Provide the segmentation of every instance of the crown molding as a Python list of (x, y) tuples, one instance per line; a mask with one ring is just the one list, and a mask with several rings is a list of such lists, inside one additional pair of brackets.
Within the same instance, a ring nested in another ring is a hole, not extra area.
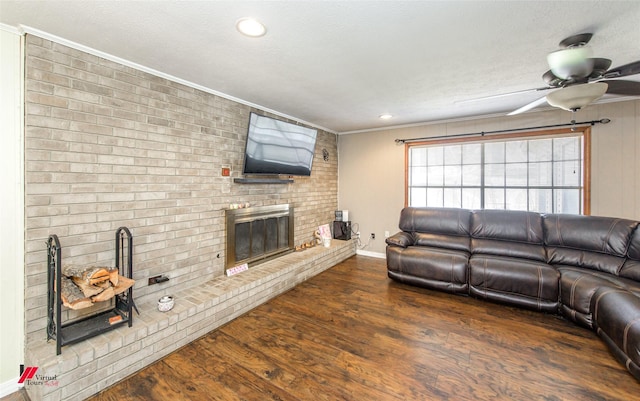
[(29, 26), (20, 25), (17, 31), (23, 34), (30, 34), (95, 56), (151, 74), (204, 92), (254, 108), (288, 119), (334, 134), (338, 132), (300, 119), (280, 112), (212, 89), (180, 78), (131, 61), (75, 42), (52, 34)]
[(0, 24), (0, 30), (8, 32), (13, 34), (20, 35), (24, 35), (24, 33), (19, 29), (15, 27), (1, 23)]

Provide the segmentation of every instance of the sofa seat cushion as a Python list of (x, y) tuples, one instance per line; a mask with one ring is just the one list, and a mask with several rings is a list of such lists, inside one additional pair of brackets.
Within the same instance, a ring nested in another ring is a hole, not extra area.
[(389, 246), (386, 250), (388, 276), (393, 279), (422, 287), (441, 290), (456, 293), (468, 293), (468, 264), (469, 256), (468, 252), (421, 246), (412, 246), (405, 248)]
[(559, 298), (559, 272), (551, 266), (539, 261), (492, 255), (472, 255), (469, 264), (469, 288), (470, 294), (476, 297), (503, 303), (512, 304), (534, 310), (557, 313)]
[(603, 338), (615, 356), (636, 378), (640, 379), (638, 366), (640, 366), (640, 297), (624, 289), (616, 289), (603, 287), (596, 291), (592, 299), (593, 319), (598, 335)]

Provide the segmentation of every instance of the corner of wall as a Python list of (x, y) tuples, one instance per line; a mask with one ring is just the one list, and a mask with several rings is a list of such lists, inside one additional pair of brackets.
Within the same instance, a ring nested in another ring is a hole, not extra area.
[(0, 180), (3, 191), (3, 205), (0, 209), (0, 218), (3, 226), (0, 232), (0, 264), (3, 278), (0, 282), (0, 321), (4, 322), (0, 328), (0, 353), (2, 360), (0, 367), (0, 397), (18, 389), (16, 374), (19, 370), (19, 365), (24, 363), (25, 327), (24, 302), (24, 282), (25, 278), (24, 237), (25, 228), (24, 215), (24, 125), (23, 114), (24, 94), (23, 43), (21, 34), (0, 28), (0, 47), (2, 51), (2, 61), (0, 68), (0, 132), (3, 132), (3, 145), (0, 149), (0, 168), (2, 172)]

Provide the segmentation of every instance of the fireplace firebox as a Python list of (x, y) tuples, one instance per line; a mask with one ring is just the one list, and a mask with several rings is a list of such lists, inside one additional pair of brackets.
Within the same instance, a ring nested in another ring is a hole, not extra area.
[(226, 224), (226, 257), (225, 270), (246, 263), (250, 266), (275, 258), (294, 249), (294, 209), (289, 204), (276, 205), (235, 209), (229, 209), (225, 210)]

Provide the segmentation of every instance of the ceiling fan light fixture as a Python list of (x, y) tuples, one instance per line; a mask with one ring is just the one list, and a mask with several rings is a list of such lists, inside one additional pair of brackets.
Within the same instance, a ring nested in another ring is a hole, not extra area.
[(578, 110), (603, 96), (609, 87), (606, 83), (599, 82), (595, 83), (574, 85), (559, 89), (549, 93), (546, 97), (547, 102), (552, 106), (560, 108), (565, 110), (572, 111)]
[(564, 49), (558, 50), (548, 54), (547, 59), (548, 64), (552, 72), (558, 77), (562, 79), (579, 78), (583, 78), (589, 76), (593, 69), (592, 49), (588, 46), (583, 46), (579, 47), (571, 47)]

